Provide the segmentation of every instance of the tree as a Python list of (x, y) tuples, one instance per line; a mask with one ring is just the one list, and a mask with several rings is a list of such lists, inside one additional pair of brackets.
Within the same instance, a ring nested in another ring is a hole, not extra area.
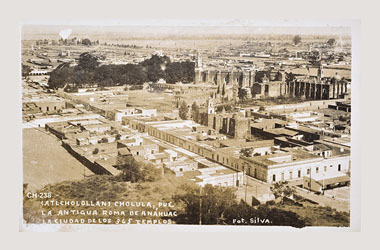
[(289, 73), (285, 73), (285, 82), (288, 83), (289, 83), (295, 80), (295, 77), (293, 73), (291, 72)]
[(135, 159), (131, 156), (118, 156), (116, 165), (118, 169), (122, 171), (123, 175), (123, 180), (126, 181), (137, 182), (140, 178), (141, 173), (141, 169), (139, 165)]
[[(74, 84), (78, 87), (85, 84), (96, 84), (99, 86), (118, 86), (127, 84), (136, 85), (141, 85), (148, 81), (155, 82), (162, 78), (172, 83), (180, 81), (185, 82), (189, 82), (193, 81), (194, 75), (194, 62), (177, 62), (171, 63), (169, 58), (165, 56), (161, 57), (155, 56), (145, 60), (139, 64), (113, 65), (103, 65), (99, 66), (99, 61), (100, 57), (95, 56), (86, 51), (79, 56), (78, 65), (72, 68), (68, 62), (60, 65), (51, 72), (48, 85), (52, 88), (62, 87), (67, 83)], [(141, 89), (141, 86), (140, 87), (136, 87), (136, 89)]]
[(175, 202), (182, 203), (185, 205), (184, 210), (176, 219), (177, 223), (188, 224), (199, 224), (200, 220), (202, 224), (225, 224), (224, 212), (230, 207), (236, 205), (236, 198), (235, 189), (229, 187), (213, 186), (207, 183), (203, 188), (191, 185), (185, 185), (181, 188), (187, 191), (183, 194), (175, 195), (173, 198)]
[(284, 198), (289, 198), (291, 199), (296, 191), (295, 192), (295, 188), (288, 185), (288, 182), (284, 181), (286, 182), (277, 182), (273, 185), (270, 188), (276, 198), (281, 198), (281, 202), (285, 201), (284, 200)]
[[(238, 204), (229, 207), (225, 212), (225, 223), (231, 225), (249, 225), (272, 226), (292, 226), (297, 228), (301, 228), (306, 226), (306, 221), (294, 212), (288, 211), (275, 207), (271, 207), (268, 205), (259, 205), (255, 207), (249, 205), (245, 201), (241, 200)], [(247, 224), (238, 224), (234, 223), (235, 218), (243, 219)]]
[(91, 41), (87, 38), (86, 38), (82, 40), (82, 44), (85, 45), (90, 46), (91, 45)]
[(293, 37), (293, 42), (296, 46), (297, 45), (301, 42), (301, 37), (298, 35), (297, 35)]
[(145, 164), (138, 162), (131, 156), (118, 156), (117, 160), (116, 165), (117, 168), (123, 172), (122, 177), (124, 181), (139, 182), (139, 181), (144, 182), (148, 181), (151, 182), (158, 180), (161, 178), (161, 170), (152, 165)]
[(327, 42), (328, 45), (331, 46), (335, 45), (336, 41), (334, 38), (330, 38)]
[(147, 59), (140, 63), (139, 65), (141, 65), (144, 69), (147, 74), (149, 81), (156, 82), (161, 78), (165, 79), (165, 74), (164, 70), (170, 61), (169, 57), (165, 56), (159, 57), (161, 56), (156, 55), (152, 55), (151, 59)]
[(183, 82), (184, 83), (192, 82), (194, 79), (194, 71), (195, 65), (194, 63), (189, 61), (181, 62), (175, 62), (171, 63), (170, 60), (167, 64), (166, 62), (164, 73), (165, 73), (165, 80), (169, 83)]
[(242, 88), (239, 88), (238, 91), (238, 96), (241, 102), (242, 102), (246, 99), (248, 94), (246, 89)]
[(152, 164), (140, 164), (142, 165), (141, 174), (142, 172), (141, 179), (142, 181), (147, 182), (153, 182), (158, 180), (161, 179), (162, 175), (162, 169), (158, 168)]
[(246, 157), (252, 157), (253, 152), (253, 148), (243, 148), (240, 150), (240, 154), (241, 154)]
[(49, 88), (54, 88), (52, 89), (61, 88), (67, 83), (71, 83), (74, 74), (72, 66), (71, 68), (68, 63), (64, 63), (60, 65), (50, 73), (50, 78), (49, 76), (48, 84)]
[(101, 138), (100, 143), (108, 143), (108, 139), (106, 137), (102, 137), (104, 138)]
[[(269, 225), (285, 225), (300, 228), (305, 226), (305, 220), (293, 212), (283, 210), (276, 207), (271, 207), (268, 205), (259, 205), (255, 207), (249, 205), (242, 200), (238, 203), (236, 199), (235, 189), (230, 187), (213, 186), (208, 184), (202, 188), (194, 185), (186, 185), (182, 186), (182, 190), (187, 190), (181, 194), (174, 195), (173, 198), (176, 203), (182, 203), (184, 207), (183, 211), (179, 211), (178, 215), (175, 219), (176, 223), (183, 224), (200, 224), (216, 225), (220, 224), (229, 225), (248, 225), (252, 224)], [(243, 218), (247, 224), (236, 224), (236, 219), (241, 219)], [(253, 223), (251, 219), (255, 219), (258, 218), (265, 222)]]
[(194, 101), (191, 108), (192, 117), (195, 122), (197, 122), (199, 118), (199, 108), (195, 101)]
[(179, 108), (179, 117), (183, 120), (187, 120), (187, 117), (189, 109), (187, 103), (184, 101), (182, 101)]
[(107, 78), (105, 79), (100, 82), (100, 86), (101, 88), (104, 87), (102, 88), (109, 86), (107, 87), (112, 86), (114, 86), (114, 82), (112, 78)]
[(29, 74), (32, 70), (30, 66), (22, 64), (22, 76), (25, 77), (29, 75)]
[(232, 112), (233, 110), (233, 106), (231, 104), (227, 104), (223, 106), (223, 107), (226, 112)]
[(77, 70), (83, 70), (92, 71), (96, 69), (99, 65), (98, 58), (88, 52), (86, 52), (79, 55), (78, 65), (74, 68)]

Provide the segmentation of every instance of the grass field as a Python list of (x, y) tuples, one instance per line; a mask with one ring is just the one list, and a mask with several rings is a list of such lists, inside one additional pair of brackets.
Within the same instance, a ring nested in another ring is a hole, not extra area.
[(127, 93), (129, 98), (128, 103), (132, 106), (144, 107), (150, 109), (157, 109), (158, 112), (170, 112), (175, 109), (175, 102), (174, 95), (170, 95), (162, 93), (150, 93), (145, 90), (140, 90), (136, 91), (130, 91)]
[(83, 176), (84, 170), (86, 176), (92, 174), (92, 172), (86, 168), (63, 148), (59, 139), (52, 135), (47, 133), (44, 129), (37, 129), (30, 128), (26, 129), (23, 129), (23, 184), (28, 183), (28, 190), (36, 190), (41, 188), (47, 184), (51, 184), (69, 180), (79, 180), (84, 178)]

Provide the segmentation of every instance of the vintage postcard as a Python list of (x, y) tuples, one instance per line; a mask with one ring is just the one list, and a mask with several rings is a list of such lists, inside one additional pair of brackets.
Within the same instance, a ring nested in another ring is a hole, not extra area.
[(353, 81), (353, 29), (351, 25), (314, 24), (309, 26), (260, 26), (245, 22), (174, 22), (169, 20), (160, 23), (138, 22), (119, 25), (93, 25), (21, 24), (21, 76), (22, 94), (23, 206), (19, 231), (63, 231), (94, 230), (101, 225), (111, 225), (119, 230), (127, 230), (137, 225), (148, 228), (158, 226), (168, 228), (211, 225), (220, 228), (267, 229), (283, 228), (299, 231), (315, 228), (350, 229), (354, 216), (351, 212), (353, 179), (360, 167), (352, 163), (352, 139), (351, 98), (360, 82)]

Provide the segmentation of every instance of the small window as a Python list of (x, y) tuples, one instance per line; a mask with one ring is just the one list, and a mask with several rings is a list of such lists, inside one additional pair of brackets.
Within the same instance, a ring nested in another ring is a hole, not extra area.
[(339, 164), (338, 167), (338, 171), (341, 171), (341, 164)]
[(180, 168), (179, 171), (182, 172), (183, 172), (183, 168)]
[(311, 174), (310, 173), (310, 169), (307, 169), (307, 175)]
[(327, 166), (324, 166), (324, 172), (328, 171), (327, 170)]
[(298, 178), (302, 177), (301, 176), (301, 170), (298, 170)]
[(319, 167), (316, 168), (316, 173), (320, 172), (319, 171)]
[(273, 182), (277, 181), (276, 180), (276, 175), (274, 173), (273, 175), (272, 179), (273, 177)]

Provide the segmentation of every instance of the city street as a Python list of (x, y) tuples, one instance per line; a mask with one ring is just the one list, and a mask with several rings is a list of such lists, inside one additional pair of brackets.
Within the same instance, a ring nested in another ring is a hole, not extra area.
[[(322, 206), (328, 206), (337, 209), (338, 211), (342, 211), (349, 212), (350, 210), (350, 187), (342, 187), (329, 190), (326, 190), (325, 195), (318, 195), (296, 186), (300, 184), (300, 181), (294, 181), (290, 183), (291, 186), (295, 186), (297, 194), (305, 198), (313, 201), (317, 203)], [(248, 180), (248, 187), (244, 186), (238, 188), (237, 195), (239, 200), (241, 199), (246, 200), (247, 204), (252, 204), (252, 196), (255, 197), (263, 203), (274, 198), (273, 195), (271, 198), (270, 184), (264, 183), (249, 176), (245, 176), (243, 180)]]
[[(316, 202), (321, 206), (327, 207), (328, 206), (336, 209), (339, 211), (349, 212), (350, 210), (350, 201), (348, 198), (347, 200), (341, 199), (333, 199), (325, 195), (317, 195), (306, 190), (298, 187), (296, 187), (297, 191), (297, 194), (300, 195), (305, 198)], [(328, 190), (330, 193), (335, 191), (336, 192), (341, 193), (341, 191), (339, 190)]]

